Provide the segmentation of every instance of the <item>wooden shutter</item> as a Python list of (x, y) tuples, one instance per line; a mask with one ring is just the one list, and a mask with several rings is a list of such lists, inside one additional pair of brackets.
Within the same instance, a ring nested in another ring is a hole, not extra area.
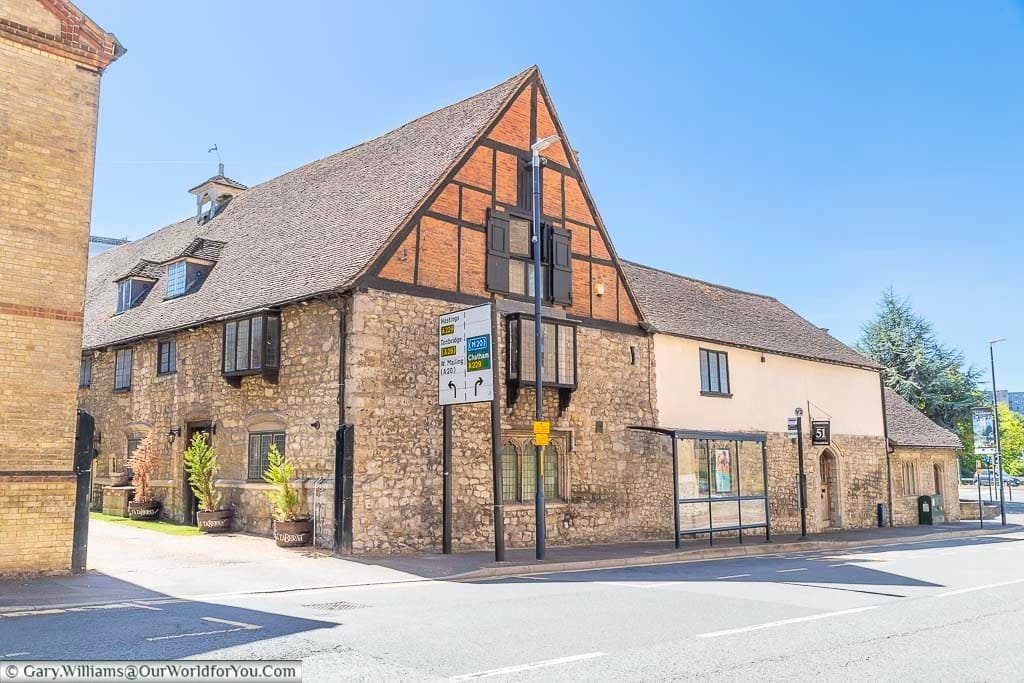
[(490, 212), (487, 229), (487, 259), (486, 272), (487, 288), (492, 291), (509, 292), (509, 258), (510, 254), (509, 241), (509, 221), (507, 216)]
[(552, 300), (557, 303), (571, 304), (572, 298), (572, 278), (571, 235), (568, 231), (556, 228), (551, 231)]

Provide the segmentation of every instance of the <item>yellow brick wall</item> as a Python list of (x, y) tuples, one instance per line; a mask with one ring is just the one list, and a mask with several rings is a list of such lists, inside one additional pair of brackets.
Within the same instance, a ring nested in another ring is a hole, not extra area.
[[(69, 571), (75, 482), (66, 475), (72, 471), (83, 300), (88, 243), (100, 74), (80, 67), (74, 61), (9, 38), (0, 30), (0, 186), (0, 257), (5, 267), (0, 283), (0, 550), (0, 573)], [(34, 22), (39, 31), (48, 29), (37, 24), (45, 18), (30, 0), (0, 0), (0, 17), (19, 23)]]

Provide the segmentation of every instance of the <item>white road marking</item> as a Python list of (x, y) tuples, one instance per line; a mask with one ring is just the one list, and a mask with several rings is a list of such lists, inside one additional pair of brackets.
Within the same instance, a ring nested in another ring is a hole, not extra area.
[(604, 652), (593, 652), (584, 654), (564, 657), (531, 663), (500, 668), (455, 676), (449, 679), (453, 681), (470, 680), (490, 677), (536, 669), (554, 666), (606, 656)]
[(748, 577), (752, 574), (746, 573), (744, 574), (737, 574), (717, 577), (718, 580), (738, 578)]
[(984, 590), (1017, 584), (1024, 583), (1024, 579), (1017, 579), (1007, 581), (972, 587), (936, 594), (934, 597), (940, 598), (947, 597)]
[(190, 637), (198, 637), (224, 633), (228, 633), (251, 630), (258, 630), (264, 628), (261, 626), (211, 617), (202, 617), (201, 620), (233, 626), (236, 628), (198, 632), (194, 632), (164, 636), (148, 637), (145, 639), (149, 642)]
[(875, 605), (819, 614), (772, 622), (756, 625), (700, 634), (695, 637), (702, 638), (712, 638), (767, 629), (775, 627), (830, 618), (840, 616), (868, 611), (879, 607)]
[(827, 565), (831, 568), (846, 566), (850, 565), (851, 566), (855, 566), (848, 563), (837, 563), (839, 564), (835, 564)]
[(0, 656), (1, 657), (10, 657), (21, 656), (31, 654), (27, 651), (23, 651), (25, 652), (16, 652), (8, 653), (4, 655)]
[(807, 568), (795, 568), (791, 569), (777, 570), (776, 573), (785, 573), (796, 572), (807, 571)]
[(64, 614), (67, 610), (59, 609), (44, 609), (40, 610), (29, 610), (18, 612), (9, 612), (0, 614), (0, 618), (7, 618), (29, 616), (43, 615)]

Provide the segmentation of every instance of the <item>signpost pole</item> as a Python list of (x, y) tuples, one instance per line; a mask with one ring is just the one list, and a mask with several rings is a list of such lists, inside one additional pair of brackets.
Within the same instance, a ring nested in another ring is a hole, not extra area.
[(443, 405), (443, 412), (443, 526), (442, 549), (443, 554), (452, 554), (452, 434), (452, 405)]
[(802, 409), (797, 408), (796, 412), (797, 430), (798, 468), (798, 477), (800, 504), (801, 532), (801, 538), (806, 538), (807, 534), (807, 525), (806, 512), (807, 508), (806, 491), (806, 479), (804, 467), (804, 455), (802, 429)]
[[(532, 150), (532, 231), (534, 298), (534, 327), (535, 337), (534, 344), (535, 366), (535, 421), (543, 421), (543, 340), (542, 309), (541, 200), (541, 165), (538, 144), (534, 144)], [(543, 560), (545, 556), (545, 513), (543, 465), (543, 447), (537, 443), (535, 447), (535, 525), (536, 559)]]
[[(495, 562), (503, 562), (505, 557), (504, 521), (503, 502), (503, 474), (501, 456), (501, 436), (499, 395), (496, 391), (491, 402), (491, 431), (492, 453), (493, 495), (494, 502), (493, 511), (493, 520), (495, 539)], [(496, 308), (492, 306), (491, 323), (491, 330), (492, 346), (496, 347), (499, 339), (498, 330), (498, 321)], [(492, 368), (493, 386), (498, 386), (498, 362), (492, 362)]]
[(995, 428), (995, 441), (996, 451), (994, 459), (998, 468), (999, 504), (1000, 502), (1001, 525), (1006, 527), (1006, 516), (1003, 486), (1003, 467), (1000, 444), (998, 405), (995, 377), (994, 355), (993, 344), (1000, 340), (989, 342), (990, 350), (990, 357), (993, 401), (993, 417)]
[(984, 529), (982, 492), (980, 472), (981, 472), (981, 461), (979, 457), (978, 463), (976, 466), (976, 477), (978, 492), (979, 522), (980, 528)]

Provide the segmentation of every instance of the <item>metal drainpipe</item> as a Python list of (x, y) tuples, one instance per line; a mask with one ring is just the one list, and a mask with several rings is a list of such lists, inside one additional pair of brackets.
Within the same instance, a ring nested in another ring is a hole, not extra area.
[[(346, 440), (345, 430), (346, 426), (345, 395), (346, 349), (346, 331), (345, 318), (348, 308), (344, 297), (336, 308), (339, 313), (339, 347), (338, 376), (339, 384), (337, 400), (338, 404), (338, 425), (336, 433), (335, 471), (334, 482), (334, 496), (335, 530), (334, 529), (335, 552), (350, 549), (351, 539), (345, 537), (346, 504), (345, 495), (345, 473), (346, 465), (344, 452)], [(352, 457), (351, 452), (348, 457)]]
[(891, 452), (888, 431), (885, 394), (885, 387), (881, 372), (879, 372), (879, 382), (883, 424), (883, 437), (884, 441), (883, 446), (885, 450), (886, 458), (888, 509), (888, 525), (891, 529), (894, 525), (893, 494), (891, 460)]

